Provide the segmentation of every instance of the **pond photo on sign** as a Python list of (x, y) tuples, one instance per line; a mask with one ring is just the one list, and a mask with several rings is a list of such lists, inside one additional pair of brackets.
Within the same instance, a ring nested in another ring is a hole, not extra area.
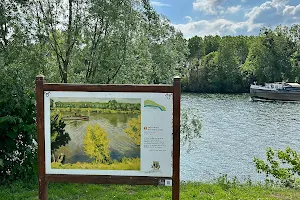
[(141, 99), (137, 98), (73, 98), (58, 97), (50, 99), (51, 143), (51, 169), (79, 169), (102, 170), (140, 170), (140, 155), (141, 133)]

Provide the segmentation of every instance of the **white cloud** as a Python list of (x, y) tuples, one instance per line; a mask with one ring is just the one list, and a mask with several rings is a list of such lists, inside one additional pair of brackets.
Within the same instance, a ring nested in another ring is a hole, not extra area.
[(155, 7), (170, 7), (171, 5), (170, 4), (166, 4), (158, 1), (151, 1), (150, 4)]
[(224, 8), (221, 6), (226, 0), (195, 0), (197, 1), (193, 2), (193, 8), (194, 10), (198, 10), (204, 12), (206, 14), (208, 14), (217, 15), (218, 11), (216, 10)]
[[(211, 20), (194, 20), (189, 16), (184, 17), (190, 21), (185, 24), (174, 24), (175, 28), (181, 31), (184, 35), (184, 37), (189, 38), (195, 35), (201, 36), (210, 35), (224, 35), (253, 34), (257, 34), (259, 29), (265, 26), (274, 27), (280, 24), (289, 26), (295, 23), (299, 23), (300, 19), (300, 4), (292, 6), (293, 5), (288, 5), (288, 0), (268, 0), (260, 5), (254, 7), (248, 12), (244, 16), (244, 20), (237, 22), (233, 21), (223, 18), (218, 18)], [(225, 8), (220, 5), (227, 0), (197, 0), (193, 4), (194, 10), (200, 10), (206, 13), (215, 14), (225, 14), (238, 12), (242, 8), (240, 5), (232, 7)]]
[(241, 0), (242, 3), (246, 3), (248, 1), (246, 0)]
[(250, 32), (252, 31), (260, 25), (254, 25), (249, 22), (238, 22), (238, 23), (225, 19), (217, 19), (215, 20), (207, 20), (193, 21), (193, 20), (186, 24), (181, 24), (173, 25), (176, 29), (181, 31), (183, 33), (184, 37), (189, 38), (193, 37), (195, 35), (201, 36), (210, 35), (236, 35), (241, 33), (242, 32)]
[(276, 26), (280, 24), (287, 25), (289, 25), (293, 23), (299, 23), (295, 20), (300, 16), (300, 4), (296, 6), (292, 6), (288, 5), (288, 0), (274, 0), (270, 1), (267, 1), (259, 6), (254, 7), (249, 13), (245, 14), (245, 17), (250, 21), (255, 24), (256, 23), (260, 23), (264, 25), (265, 26)]
[(226, 13), (233, 14), (239, 11), (242, 7), (243, 6), (240, 5), (236, 6), (229, 7), (226, 9)]
[(296, 6), (286, 6), (283, 11), (283, 15), (299, 15), (300, 13), (300, 4)]

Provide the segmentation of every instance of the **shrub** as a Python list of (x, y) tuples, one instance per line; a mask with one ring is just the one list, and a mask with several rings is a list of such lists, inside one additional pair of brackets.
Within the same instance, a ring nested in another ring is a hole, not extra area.
[[(273, 183), (273, 182), (277, 182), (281, 184), (286, 187), (292, 187), (290, 188), (299, 187), (300, 185), (300, 181), (299, 177), (300, 173), (300, 155), (297, 154), (297, 152), (288, 147), (287, 147), (285, 151), (283, 150), (279, 150), (275, 151), (271, 148), (267, 148), (266, 153), (267, 158), (267, 162), (265, 162), (255, 157), (254, 160), (258, 173), (266, 173), (266, 181)], [(270, 178), (271, 175), (271, 180)]]
[(37, 169), (36, 138), (35, 113), (35, 103), (34, 92), (26, 89), (21, 79), (19, 78), (13, 78), (15, 72), (2, 69), (0, 72), (0, 182), (5, 182), (21, 178), (28, 178), (32, 179), (32, 175), (37, 173)]

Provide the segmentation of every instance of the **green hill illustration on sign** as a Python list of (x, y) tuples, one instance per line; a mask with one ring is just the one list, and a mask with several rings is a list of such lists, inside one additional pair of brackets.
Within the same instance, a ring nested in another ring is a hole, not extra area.
[(159, 109), (162, 111), (166, 111), (166, 108), (163, 106), (159, 104), (154, 101), (150, 100), (145, 100), (144, 103), (144, 107), (158, 108)]

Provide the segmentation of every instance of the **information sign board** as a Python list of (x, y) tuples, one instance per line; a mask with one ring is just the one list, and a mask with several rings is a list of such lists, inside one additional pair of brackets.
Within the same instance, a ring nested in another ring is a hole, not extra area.
[(50, 84), (44, 82), (44, 75), (36, 76), (37, 123), (38, 137), (39, 193), (39, 199), (48, 199), (48, 182), (111, 184), (152, 185), (161, 185), (172, 186), (172, 199), (178, 200), (180, 184), (179, 179), (180, 133), (180, 78), (174, 78), (174, 85), (110, 85), (66, 84)]
[[(96, 92), (45, 91), (44, 95), (45, 133), (45, 144), (46, 174), (110, 175), (129, 176), (141, 176), (172, 177), (172, 118), (173, 102), (172, 93), (162, 93)], [(65, 132), (60, 132), (54, 127), (50, 128), (55, 124), (64, 123)]]

